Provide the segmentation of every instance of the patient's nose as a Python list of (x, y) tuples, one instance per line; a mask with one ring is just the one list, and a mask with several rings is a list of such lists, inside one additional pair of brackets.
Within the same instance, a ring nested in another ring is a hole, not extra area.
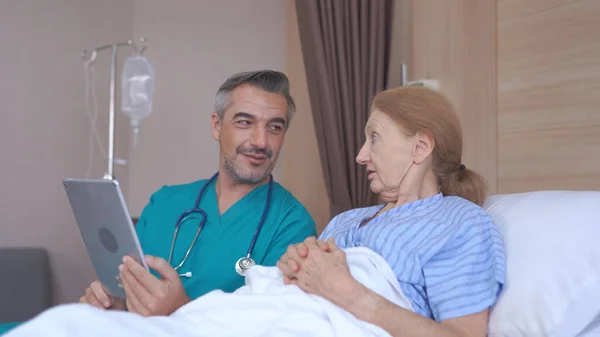
[(356, 161), (358, 164), (365, 165), (369, 162), (370, 159), (369, 154), (367, 147), (367, 146), (366, 142), (361, 148), (356, 157)]

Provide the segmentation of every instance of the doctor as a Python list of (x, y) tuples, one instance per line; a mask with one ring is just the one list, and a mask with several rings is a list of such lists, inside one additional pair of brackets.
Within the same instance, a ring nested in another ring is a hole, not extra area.
[[(231, 292), (244, 284), (243, 269), (252, 263), (274, 266), (290, 244), (300, 243), (308, 237), (316, 235), (316, 228), (313, 219), (299, 201), (278, 183), (272, 181), (271, 173), (275, 165), (295, 108), (289, 89), (289, 82), (284, 74), (274, 71), (257, 71), (232, 75), (218, 90), (215, 100), (215, 111), (212, 115), (212, 134), (220, 147), (220, 162), (218, 172), (211, 178), (181, 185), (163, 187), (152, 195), (137, 224), (136, 229), (151, 272), (147, 272), (141, 265), (127, 257), (120, 267), (120, 275), (127, 297), (127, 301), (120, 301), (107, 295), (98, 281), (93, 282), (79, 301), (103, 308), (132, 311), (145, 316), (168, 315), (195, 298), (216, 289)], [(180, 228), (174, 238), (176, 227)]]

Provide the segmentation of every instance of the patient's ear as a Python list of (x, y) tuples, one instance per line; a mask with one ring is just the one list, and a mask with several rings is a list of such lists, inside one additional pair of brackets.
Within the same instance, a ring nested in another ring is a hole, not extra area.
[(431, 154), (433, 150), (435, 145), (435, 141), (432, 133), (428, 130), (420, 130), (414, 135), (415, 145), (413, 155), (415, 164), (420, 164), (424, 162)]
[(220, 137), (221, 127), (221, 121), (219, 117), (215, 111), (212, 115), (212, 128), (211, 130), (213, 138), (218, 141)]

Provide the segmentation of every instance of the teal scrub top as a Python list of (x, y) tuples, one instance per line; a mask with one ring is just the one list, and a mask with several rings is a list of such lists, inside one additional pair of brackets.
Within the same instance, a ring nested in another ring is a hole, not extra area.
[(20, 322), (16, 322), (12, 323), (0, 323), (0, 335), (2, 335), (6, 333), (8, 333), (9, 330), (11, 330), (21, 324)]
[[(191, 278), (181, 277), (182, 282), (188, 296), (194, 299), (216, 289), (232, 292), (244, 285), (245, 281), (235, 270), (235, 262), (246, 255), (262, 215), (268, 194), (268, 184), (264, 184), (254, 189), (234, 204), (223, 215), (219, 213), (214, 179), (207, 187), (201, 199), (200, 207), (207, 213), (207, 220), (186, 262), (177, 272), (181, 274), (189, 271), (193, 274)], [(316, 236), (316, 226), (310, 214), (294, 196), (277, 182), (273, 182), (271, 206), (255, 245), (252, 257), (258, 265), (274, 266), (290, 245), (298, 243), (311, 236)], [(136, 228), (144, 254), (161, 257), (168, 261), (169, 253), (177, 220), (186, 211), (194, 207), (198, 194), (207, 180), (201, 180), (187, 184), (164, 186), (153, 194), (136, 224)], [(171, 264), (174, 268), (181, 262), (195, 235), (200, 221), (197, 218), (182, 222), (175, 245)], [(156, 272), (152, 271), (155, 276), (160, 277)]]

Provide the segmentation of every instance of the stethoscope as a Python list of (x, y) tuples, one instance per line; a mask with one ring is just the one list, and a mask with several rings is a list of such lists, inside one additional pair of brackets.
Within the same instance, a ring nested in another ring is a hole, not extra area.
[[(193, 214), (198, 212), (201, 216), (200, 223), (197, 232), (182, 261), (174, 268), (177, 272), (181, 268), (186, 261), (195, 244), (196, 241), (207, 219), (206, 212), (199, 207), (202, 196), (207, 186), (217, 178), (218, 173), (217, 171), (202, 187), (197, 197), (194, 207), (186, 211), (181, 215), (176, 223), (172, 244), (170, 250), (168, 261), (170, 265), (177, 235), (182, 223), (189, 218), (194, 218)], [(272, 193), (273, 179), (272, 174), (270, 177), (268, 191), (267, 200), (259, 223), (256, 230), (245, 257), (241, 257), (235, 264), (235, 271), (241, 276), (245, 276), (248, 270), (255, 265), (255, 261), (251, 258), (256, 241), (264, 223), (267, 214), (270, 207)], [(193, 272), (189, 271), (178, 276), (191, 278)]]

